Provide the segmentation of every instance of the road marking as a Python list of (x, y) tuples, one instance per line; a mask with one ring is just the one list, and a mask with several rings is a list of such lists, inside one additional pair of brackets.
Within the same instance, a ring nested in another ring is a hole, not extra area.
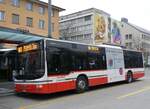
[(133, 96), (146, 91), (150, 90), (150, 87), (145, 87), (141, 89), (134, 92), (129, 93), (124, 95), (122, 95), (116, 98), (119, 99), (123, 99), (127, 97)]

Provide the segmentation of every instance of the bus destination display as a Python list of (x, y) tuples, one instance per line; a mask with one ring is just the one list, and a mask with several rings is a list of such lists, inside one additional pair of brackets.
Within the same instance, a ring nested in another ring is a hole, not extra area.
[(20, 46), (17, 48), (18, 53), (29, 52), (27, 51), (37, 50), (38, 48), (38, 44), (34, 43), (31, 43), (31, 44)]

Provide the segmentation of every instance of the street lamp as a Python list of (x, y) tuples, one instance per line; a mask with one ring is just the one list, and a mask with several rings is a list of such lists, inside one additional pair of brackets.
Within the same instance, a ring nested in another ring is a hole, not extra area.
[(51, 0), (48, 0), (48, 37), (51, 38), (52, 38), (51, 29), (51, 13), (52, 9)]

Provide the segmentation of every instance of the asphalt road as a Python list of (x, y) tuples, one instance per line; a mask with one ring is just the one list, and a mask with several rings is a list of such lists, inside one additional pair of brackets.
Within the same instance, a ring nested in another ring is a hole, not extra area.
[(0, 98), (0, 109), (149, 109), (150, 105), (150, 76), (148, 68), (146, 71), (146, 75), (145, 77), (134, 82), (130, 84), (127, 84), (123, 82), (95, 87), (91, 89), (87, 92), (81, 94), (77, 94), (72, 91), (47, 95), (38, 95), (26, 94), (12, 95), (1, 97)]

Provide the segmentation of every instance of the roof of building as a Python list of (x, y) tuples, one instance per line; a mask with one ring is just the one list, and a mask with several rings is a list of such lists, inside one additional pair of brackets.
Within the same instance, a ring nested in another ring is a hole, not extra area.
[[(61, 16), (61, 18), (64, 18), (65, 17), (66, 20), (68, 17), (71, 17), (77, 14), (77, 15), (82, 15), (82, 14), (85, 14), (85, 12), (98, 12), (98, 13), (102, 13), (105, 14), (105, 15), (110, 16), (110, 14), (102, 10), (99, 9), (96, 9), (96, 8), (89, 8), (89, 9), (82, 10), (77, 12), (74, 12), (75, 13), (67, 14), (67, 15)], [(64, 19), (61, 19), (64, 20)], [(66, 18), (67, 17), (67, 18)]]
[(96, 11), (97, 12), (103, 13), (109, 16), (110, 16), (110, 14), (102, 10), (95, 8), (89, 8)]
[[(43, 5), (47, 7), (48, 7), (48, 3), (44, 2), (40, 0), (28, 0), (38, 4)], [(59, 7), (54, 5), (52, 5), (53, 8), (59, 10), (60, 11), (64, 11), (65, 9)]]
[(150, 35), (150, 31), (138, 26), (134, 24), (132, 24), (128, 22), (127, 23), (125, 22), (127, 24), (139, 31), (143, 33), (148, 34)]

